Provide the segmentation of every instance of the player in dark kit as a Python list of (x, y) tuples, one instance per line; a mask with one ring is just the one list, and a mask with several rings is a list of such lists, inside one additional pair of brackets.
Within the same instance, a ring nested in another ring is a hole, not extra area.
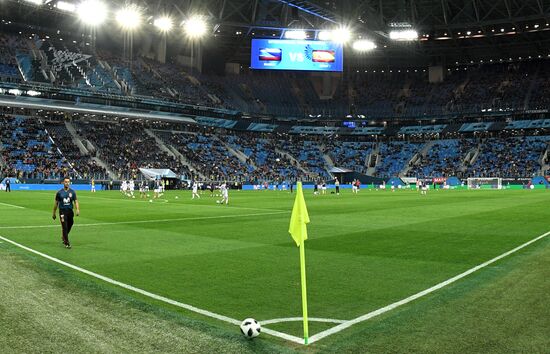
[(62, 228), (62, 241), (66, 248), (70, 250), (71, 246), (69, 240), (69, 234), (73, 225), (73, 219), (74, 215), (73, 210), (73, 202), (76, 207), (76, 216), (79, 216), (79, 203), (75, 191), (70, 188), (70, 180), (67, 176), (63, 181), (64, 187), (56, 193), (52, 217), (55, 221), (57, 208), (59, 207), (59, 215)]

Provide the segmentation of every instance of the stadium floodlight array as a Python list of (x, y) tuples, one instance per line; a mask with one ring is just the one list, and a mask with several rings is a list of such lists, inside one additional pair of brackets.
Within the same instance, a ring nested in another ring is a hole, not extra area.
[(123, 29), (128, 30), (133, 30), (137, 28), (140, 24), (142, 15), (141, 16), (141, 11), (138, 6), (133, 5), (129, 5), (119, 10), (116, 14), (116, 19), (119, 24)]
[(206, 34), (207, 30), (207, 25), (206, 21), (202, 18), (198, 16), (193, 16), (187, 20), (182, 23), (185, 33), (191, 38), (199, 38)]
[(76, 10), (76, 5), (72, 3), (70, 3), (63, 1), (59, 1), (56, 3), (56, 7), (60, 10), (70, 12), (75, 12)]
[(318, 34), (317, 39), (323, 41), (332, 41), (342, 43), (346, 43), (351, 37), (351, 32), (349, 29), (345, 28), (342, 27), (331, 31), (320, 31)]
[(287, 39), (302, 40), (307, 38), (307, 34), (305, 31), (301, 30), (286, 30), (284, 33), (284, 37)]
[(418, 39), (418, 32), (412, 29), (405, 29), (403, 30), (394, 30), (390, 31), (389, 35), (390, 39), (398, 41), (413, 41)]
[(98, 0), (86, 0), (79, 4), (77, 8), (77, 14), (80, 20), (84, 23), (91, 26), (97, 26), (103, 23), (107, 18), (107, 6), (102, 1)]
[(373, 42), (369, 40), (361, 39), (362, 40), (358, 40), (354, 41), (353, 46), (352, 44), (353, 49), (360, 52), (364, 52), (373, 50), (377, 48), (376, 44)]
[(164, 16), (154, 20), (154, 26), (160, 30), (160, 31), (165, 33), (170, 31), (173, 27), (173, 21), (170, 17), (166, 16)]
[(502, 189), (502, 178), (496, 177), (477, 177), (475, 178), (467, 178), (467, 183), (468, 189)]

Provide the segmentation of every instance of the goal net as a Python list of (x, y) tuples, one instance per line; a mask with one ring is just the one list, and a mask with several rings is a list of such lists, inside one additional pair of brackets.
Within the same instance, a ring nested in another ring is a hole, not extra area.
[(482, 178), (468, 178), (467, 181), (468, 185), (468, 189), (502, 189), (502, 178), (494, 177), (486, 177)]

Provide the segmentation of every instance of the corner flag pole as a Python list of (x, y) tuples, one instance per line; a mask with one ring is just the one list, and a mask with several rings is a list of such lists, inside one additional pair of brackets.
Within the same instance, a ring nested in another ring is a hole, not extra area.
[(307, 295), (306, 280), (305, 257), (305, 243), (302, 243), (300, 247), (300, 259), (301, 275), (302, 297), (303, 318), (304, 338), (304, 344), (308, 345), (308, 318)]
[(297, 191), (290, 221), (289, 232), (299, 248), (300, 248), (300, 262), (301, 276), (302, 298), (303, 317), (304, 335), (304, 344), (308, 345), (308, 323), (307, 300), (306, 275), (305, 264), (305, 241), (307, 238), (307, 228), (306, 224), (310, 222), (304, 197), (301, 182), (297, 182)]

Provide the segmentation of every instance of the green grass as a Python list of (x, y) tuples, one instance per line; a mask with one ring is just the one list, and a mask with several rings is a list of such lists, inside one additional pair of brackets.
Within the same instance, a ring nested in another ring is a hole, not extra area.
[[(79, 193), (82, 214), (71, 234), (72, 250), (61, 248), (59, 227), (12, 229), (8, 226), (58, 225), (50, 219), (54, 193), (38, 192), (1, 193), (0, 202), (23, 206), (27, 209), (16, 209), (0, 204), (0, 235), (39, 251), (86, 269), (159, 295), (237, 319), (253, 317), (259, 320), (301, 316), (301, 306), (298, 250), (287, 232), (293, 198), (289, 193), (268, 191), (244, 192), (232, 191), (230, 207), (218, 205), (208, 196), (192, 201), (188, 192), (167, 192), (164, 203), (125, 199), (117, 192)], [(314, 197), (306, 190), (306, 198), (311, 220), (306, 247), (309, 311), (311, 317), (349, 320), (421, 291), (503, 253), (550, 230), (547, 191), (433, 191), (425, 198), (411, 191), (387, 192), (362, 190), (360, 195), (330, 195)], [(550, 329), (548, 320), (530, 318), (548, 293), (550, 286), (527, 283), (509, 294), (519, 279), (532, 277), (545, 283), (542, 275), (548, 276), (549, 240), (545, 239), (452, 285), (377, 318), (356, 325), (312, 345), (308, 350), (371, 351), (438, 351), (453, 352), (472, 348), (459, 341), (456, 347), (438, 346), (434, 343), (461, 333), (472, 336), (492, 326), (493, 312), (507, 311), (518, 327), (529, 331), (516, 331), (518, 343), (529, 342), (533, 352), (546, 350), (548, 341), (544, 336), (525, 339), (525, 335)], [(46, 261), (38, 261), (35, 267), (61, 269), (82, 283), (106, 287), (120, 296), (232, 333), (234, 326), (118, 289)], [(286, 322), (267, 327), (301, 337), (301, 323)], [(503, 331), (488, 348), (508, 348), (515, 334)], [(259, 342), (296, 348), (278, 339), (263, 335)], [(454, 329), (432, 339), (435, 323), (445, 323), (445, 328)], [(329, 328), (327, 324), (311, 322), (310, 335)], [(524, 305), (522, 299), (533, 305), (517, 312), (509, 304)], [(2, 252), (16, 252), (12, 246), (2, 243)], [(91, 223), (116, 223), (111, 225), (81, 226)], [(547, 319), (550, 311), (547, 306), (540, 308)], [(164, 220), (160, 222), (129, 223), (129, 221)], [(498, 297), (487, 302), (482, 293)], [(17, 251), (19, 258), (28, 253)]]

